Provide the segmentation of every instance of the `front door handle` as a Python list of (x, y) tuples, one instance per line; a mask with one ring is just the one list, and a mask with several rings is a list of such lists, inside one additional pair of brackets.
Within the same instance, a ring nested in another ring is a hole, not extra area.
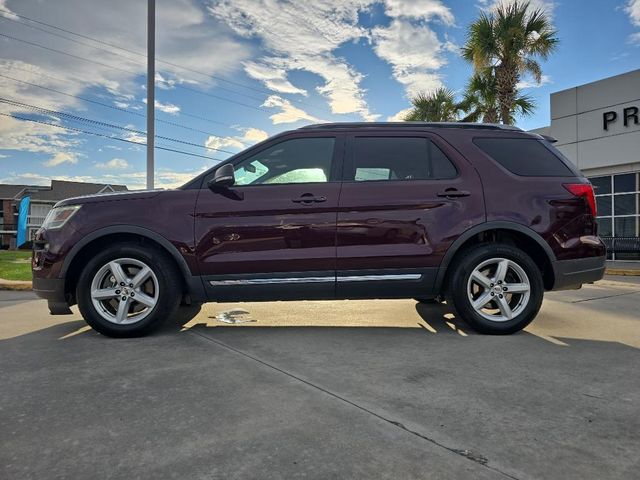
[(464, 197), (470, 196), (472, 194), (468, 191), (462, 190), (458, 190), (454, 188), (448, 188), (443, 191), (438, 193), (437, 194), (438, 197), (455, 198)]
[(297, 198), (295, 198), (291, 200), (295, 203), (300, 203), (304, 204), (319, 203), (324, 202), (328, 199), (324, 196), (316, 196), (310, 193), (306, 193)]

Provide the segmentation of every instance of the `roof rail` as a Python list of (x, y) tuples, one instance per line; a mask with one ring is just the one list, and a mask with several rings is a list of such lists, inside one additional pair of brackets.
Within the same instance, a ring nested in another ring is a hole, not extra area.
[(518, 127), (510, 125), (487, 123), (455, 122), (420, 122), (409, 121), (405, 122), (343, 122), (329, 123), (313, 124), (301, 127), (300, 130), (318, 130), (342, 128), (378, 128), (382, 127), (403, 128), (450, 128), (473, 129), (498, 130), (523, 131)]

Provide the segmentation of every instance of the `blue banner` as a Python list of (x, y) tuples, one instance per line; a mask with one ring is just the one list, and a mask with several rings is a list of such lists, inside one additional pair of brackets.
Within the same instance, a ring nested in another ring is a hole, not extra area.
[(19, 207), (17, 229), (17, 240), (16, 244), (18, 248), (19, 247), (26, 243), (28, 239), (27, 236), (27, 221), (29, 213), (30, 201), (30, 197), (26, 195), (20, 202)]

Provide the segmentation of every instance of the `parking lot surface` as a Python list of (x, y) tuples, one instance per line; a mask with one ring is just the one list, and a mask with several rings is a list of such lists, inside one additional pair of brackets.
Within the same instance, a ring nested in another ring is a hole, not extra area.
[(455, 319), (444, 305), (419, 304), (410, 300), (209, 304), (185, 326), (174, 322), (155, 335), (139, 339), (113, 340), (90, 331), (76, 312), (73, 316), (49, 317), (45, 303), (24, 292), (0, 292), (0, 478), (257, 478), (317, 478), (586, 479), (638, 478), (640, 452), (640, 279), (611, 277), (581, 290), (547, 294), (540, 316), (522, 333), (505, 337), (476, 335)]

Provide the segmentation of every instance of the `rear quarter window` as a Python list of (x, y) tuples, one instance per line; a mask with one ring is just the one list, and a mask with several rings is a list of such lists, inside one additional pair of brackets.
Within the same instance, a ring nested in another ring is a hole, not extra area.
[(520, 176), (556, 176), (560, 177), (575, 176), (575, 172), (566, 165), (562, 159), (558, 156), (540, 140), (529, 138), (475, 138), (473, 141), (476, 146), (492, 159), (511, 172)]

